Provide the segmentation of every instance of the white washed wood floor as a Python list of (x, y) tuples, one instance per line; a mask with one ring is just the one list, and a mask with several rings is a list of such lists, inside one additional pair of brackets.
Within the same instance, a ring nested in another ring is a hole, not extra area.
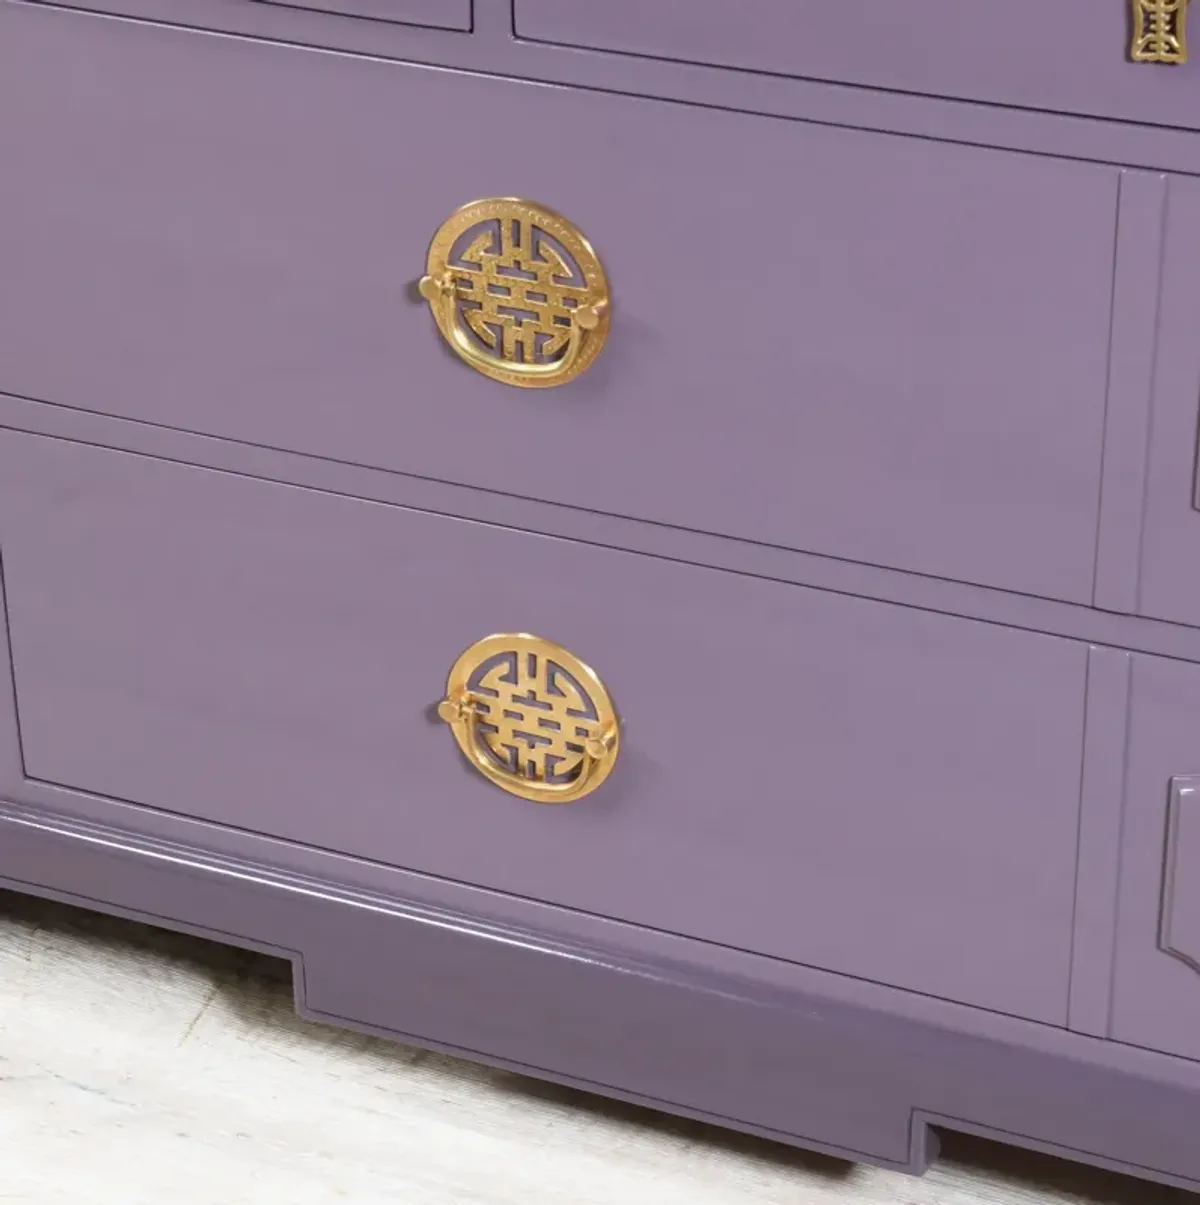
[(338, 1202), (427, 1205), (1029, 1205), (1034, 1202), (1196, 1205), (1200, 1197), (970, 1140), (948, 1137), (944, 1160), (923, 1180), (848, 1165), (387, 1043), (299, 1021), (292, 1011), (288, 969), (272, 960), (0, 892), (0, 1202), (87, 1205), (311, 1205)]

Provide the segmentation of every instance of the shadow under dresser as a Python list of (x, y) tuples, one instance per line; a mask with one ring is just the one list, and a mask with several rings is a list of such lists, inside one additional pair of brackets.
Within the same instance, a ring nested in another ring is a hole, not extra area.
[(1195, 468), (1200, 392), (1200, 65), (1188, 63), (1186, 0), (869, 0), (851, 54), (816, 0), (216, 0), (181, 11), (171, 0), (99, 0), (63, 5), (0, 1), (0, 677), (0, 883), (290, 957), (302, 1012), (851, 1158), (920, 1172), (941, 1128), (963, 1129), (1200, 1190), (1200, 519)]

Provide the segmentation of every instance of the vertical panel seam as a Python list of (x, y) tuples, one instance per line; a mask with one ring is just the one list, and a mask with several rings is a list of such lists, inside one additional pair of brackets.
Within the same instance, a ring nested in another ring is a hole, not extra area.
[(1083, 771), (1081, 781), (1070, 969), (1068, 977), (1068, 1030), (1099, 1037), (1108, 1032), (1112, 990), (1112, 965), (1116, 938), (1120, 861), (1120, 839), (1123, 820), (1129, 737), (1129, 686), (1133, 657), (1125, 652), (1094, 646), (1090, 647), (1085, 709)]
[[(1112, 266), (1110, 287), (1108, 336), (1106, 354), (1104, 399), (1102, 416), (1100, 452), (1100, 468), (1096, 504), (1096, 524), (1094, 538), (1092, 577), (1092, 603), (1099, 606), (1100, 573), (1104, 524), (1104, 501), (1110, 430), (1110, 413), (1112, 406), (1113, 374), (1118, 308), (1118, 288), (1120, 277), (1120, 257), (1123, 207), (1126, 193), (1126, 171), (1117, 174), (1112, 250)], [(1089, 649), (1089, 666), (1092, 659)]]
[[(1113, 284), (1101, 454), (1101, 468), (1092, 597), (1093, 606), (1107, 611), (1140, 613), (1142, 564), (1148, 497), (1153, 405), (1158, 368), (1159, 324), (1164, 278), (1168, 179), (1165, 174), (1125, 170), (1119, 176)], [(1141, 295), (1148, 289), (1154, 294), (1150, 299)]]
[(1069, 936), (1066, 990), (1066, 1026), (1071, 1029), (1076, 986), (1075, 967), (1080, 896), (1084, 813), (1087, 785), (1088, 737), (1092, 711), (1091, 694), (1093, 682), (1093, 662), (1097, 652), (1096, 647), (1088, 647), (1085, 658), (1082, 706), (1082, 737), (1079, 755), (1079, 780), (1077, 800), (1075, 863)]
[(1126, 834), (1128, 815), (1130, 756), (1133, 716), (1133, 654), (1127, 654), (1123, 699), (1125, 715), (1122, 728), (1123, 738), (1121, 754), (1121, 764), (1117, 843), (1114, 886), (1110, 903), (1110, 933), (1105, 1011), (1104, 1037), (1111, 1038), (1113, 1034), (1116, 989), (1120, 952), (1118, 940), (1120, 913), (1124, 886)]

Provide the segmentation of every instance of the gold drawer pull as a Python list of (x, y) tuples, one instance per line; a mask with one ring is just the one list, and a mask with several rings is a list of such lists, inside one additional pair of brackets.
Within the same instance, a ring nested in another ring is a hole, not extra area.
[(1187, 60), (1186, 23), (1189, 0), (1132, 0), (1132, 37), (1130, 57), (1133, 61), (1166, 64), (1184, 64)]
[(620, 724), (608, 691), (593, 670), (560, 646), (528, 634), (503, 634), (486, 637), (466, 650), (452, 667), (437, 715), (450, 726), (461, 752), (485, 778), (515, 796), (541, 803), (567, 803), (595, 791), (611, 773), (619, 752)]
[(443, 338), (462, 360), (486, 376), (518, 387), (544, 387), (563, 384), (582, 373), (594, 361), (607, 337), (610, 319), (607, 279), (597, 256), (581, 233), (557, 213), (529, 202), (506, 197), (476, 201), (457, 210), (438, 230), (428, 252), (426, 273), (419, 286)]

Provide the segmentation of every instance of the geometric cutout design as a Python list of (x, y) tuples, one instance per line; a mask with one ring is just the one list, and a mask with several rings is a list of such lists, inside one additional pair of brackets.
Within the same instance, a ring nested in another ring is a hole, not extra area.
[(602, 266), (586, 239), (568, 222), (547, 208), (511, 198), (492, 198), (463, 207), (445, 222), (432, 242), (420, 291), (430, 305), (440, 332), (460, 358), (485, 375), (508, 384), (542, 387), (564, 383), (583, 372), (597, 356), (608, 332), (608, 289)]
[(610, 696), (596, 673), (562, 647), (527, 633), (492, 635), (465, 650), (451, 670), (438, 715), (451, 726), (460, 750), (482, 775), (511, 794), (538, 802), (564, 802), (594, 791), (610, 774), (619, 752), (619, 722)]

